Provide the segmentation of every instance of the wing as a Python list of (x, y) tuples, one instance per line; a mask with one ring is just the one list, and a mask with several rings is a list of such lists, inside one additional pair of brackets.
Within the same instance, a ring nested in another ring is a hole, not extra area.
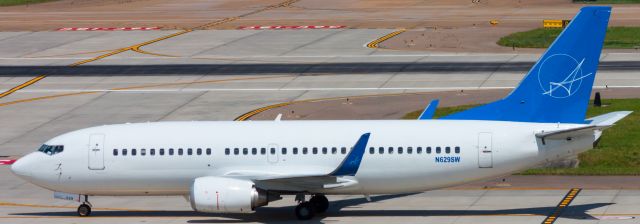
[(286, 192), (312, 192), (323, 189), (331, 189), (351, 186), (357, 184), (357, 180), (351, 177), (356, 175), (363, 157), (371, 133), (364, 133), (358, 140), (337, 168), (332, 169), (324, 167), (298, 167), (295, 169), (290, 169), (286, 172), (272, 172), (256, 170), (241, 170), (228, 172), (224, 176), (236, 178), (252, 180), (258, 186), (264, 189)]

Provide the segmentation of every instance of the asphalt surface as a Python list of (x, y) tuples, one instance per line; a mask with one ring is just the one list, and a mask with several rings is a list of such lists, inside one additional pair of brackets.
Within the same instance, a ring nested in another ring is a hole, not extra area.
[[(472, 102), (485, 102), (468, 96), (475, 91), (489, 91), (484, 100), (496, 99), (517, 84), (538, 54), (455, 54), (390, 51), (364, 47), (369, 42), (394, 30), (359, 29), (340, 30), (250, 31), (197, 31), (163, 40), (141, 48), (146, 54), (129, 50), (104, 57), (98, 57), (114, 50), (170, 35), (176, 31), (120, 32), (32, 32), (0, 33), (0, 89), (4, 91), (19, 87), (17, 91), (0, 98), (0, 155), (15, 158), (33, 151), (46, 140), (68, 131), (97, 125), (130, 122), (182, 120), (231, 120), (248, 111), (278, 103), (311, 99), (369, 95), (399, 94), (412, 95), (449, 91), (453, 97), (466, 98)], [(367, 204), (360, 196), (331, 196), (336, 205), (326, 216), (319, 217), (315, 222), (374, 222), (499, 223), (541, 223), (549, 214), (553, 214), (569, 190), (568, 185), (549, 188), (486, 189), (480, 185), (466, 189), (433, 191), (414, 195), (374, 197), (376, 201)], [(51, 192), (38, 188), (11, 175), (7, 166), (0, 166), (0, 223), (114, 223), (159, 222), (164, 223), (253, 222), (287, 222), (293, 220), (292, 210), (293, 198), (286, 198), (249, 216), (231, 215), (210, 216), (191, 212), (188, 204), (182, 197), (99, 197), (92, 201), (96, 209), (96, 217), (85, 219), (74, 218), (75, 203), (51, 199)], [(640, 193), (634, 189), (583, 189), (556, 223), (633, 223), (638, 220), (610, 220), (640, 216)], [(640, 82), (636, 69), (640, 54), (604, 52), (602, 69), (597, 76), (596, 86), (629, 90), (627, 97), (633, 97)], [(369, 111), (374, 114), (388, 105), (380, 103)]]

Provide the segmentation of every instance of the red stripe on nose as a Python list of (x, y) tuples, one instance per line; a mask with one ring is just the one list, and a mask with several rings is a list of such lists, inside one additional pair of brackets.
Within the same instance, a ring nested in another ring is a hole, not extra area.
[(14, 159), (10, 160), (0, 160), (0, 165), (10, 165), (14, 163), (15, 163), (16, 160)]

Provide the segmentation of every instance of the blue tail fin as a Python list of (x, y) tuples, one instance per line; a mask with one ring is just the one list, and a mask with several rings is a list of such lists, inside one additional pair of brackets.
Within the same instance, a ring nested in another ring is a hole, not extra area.
[(609, 6), (589, 6), (581, 8), (581, 10), (541, 57), (517, 87), (506, 97), (498, 101), (447, 116), (440, 119), (473, 120), (490, 120), (551, 123), (585, 123), (585, 117), (602, 47), (611, 10)]

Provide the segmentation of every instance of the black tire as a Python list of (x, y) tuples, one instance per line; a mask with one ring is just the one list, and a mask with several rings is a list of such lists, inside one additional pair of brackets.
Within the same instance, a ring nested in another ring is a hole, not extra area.
[(79, 216), (84, 217), (89, 216), (91, 213), (91, 208), (90, 206), (86, 204), (83, 204), (78, 207), (77, 212)]
[(303, 202), (299, 204), (298, 204), (295, 209), (295, 213), (296, 217), (300, 220), (309, 220), (313, 218), (315, 214), (315, 210), (312, 204), (308, 202)]
[(314, 195), (310, 200), (309, 202), (314, 206), (316, 214), (317, 213), (323, 213), (327, 210), (329, 206), (329, 202), (326, 196), (321, 194), (317, 194), (319, 195)]

